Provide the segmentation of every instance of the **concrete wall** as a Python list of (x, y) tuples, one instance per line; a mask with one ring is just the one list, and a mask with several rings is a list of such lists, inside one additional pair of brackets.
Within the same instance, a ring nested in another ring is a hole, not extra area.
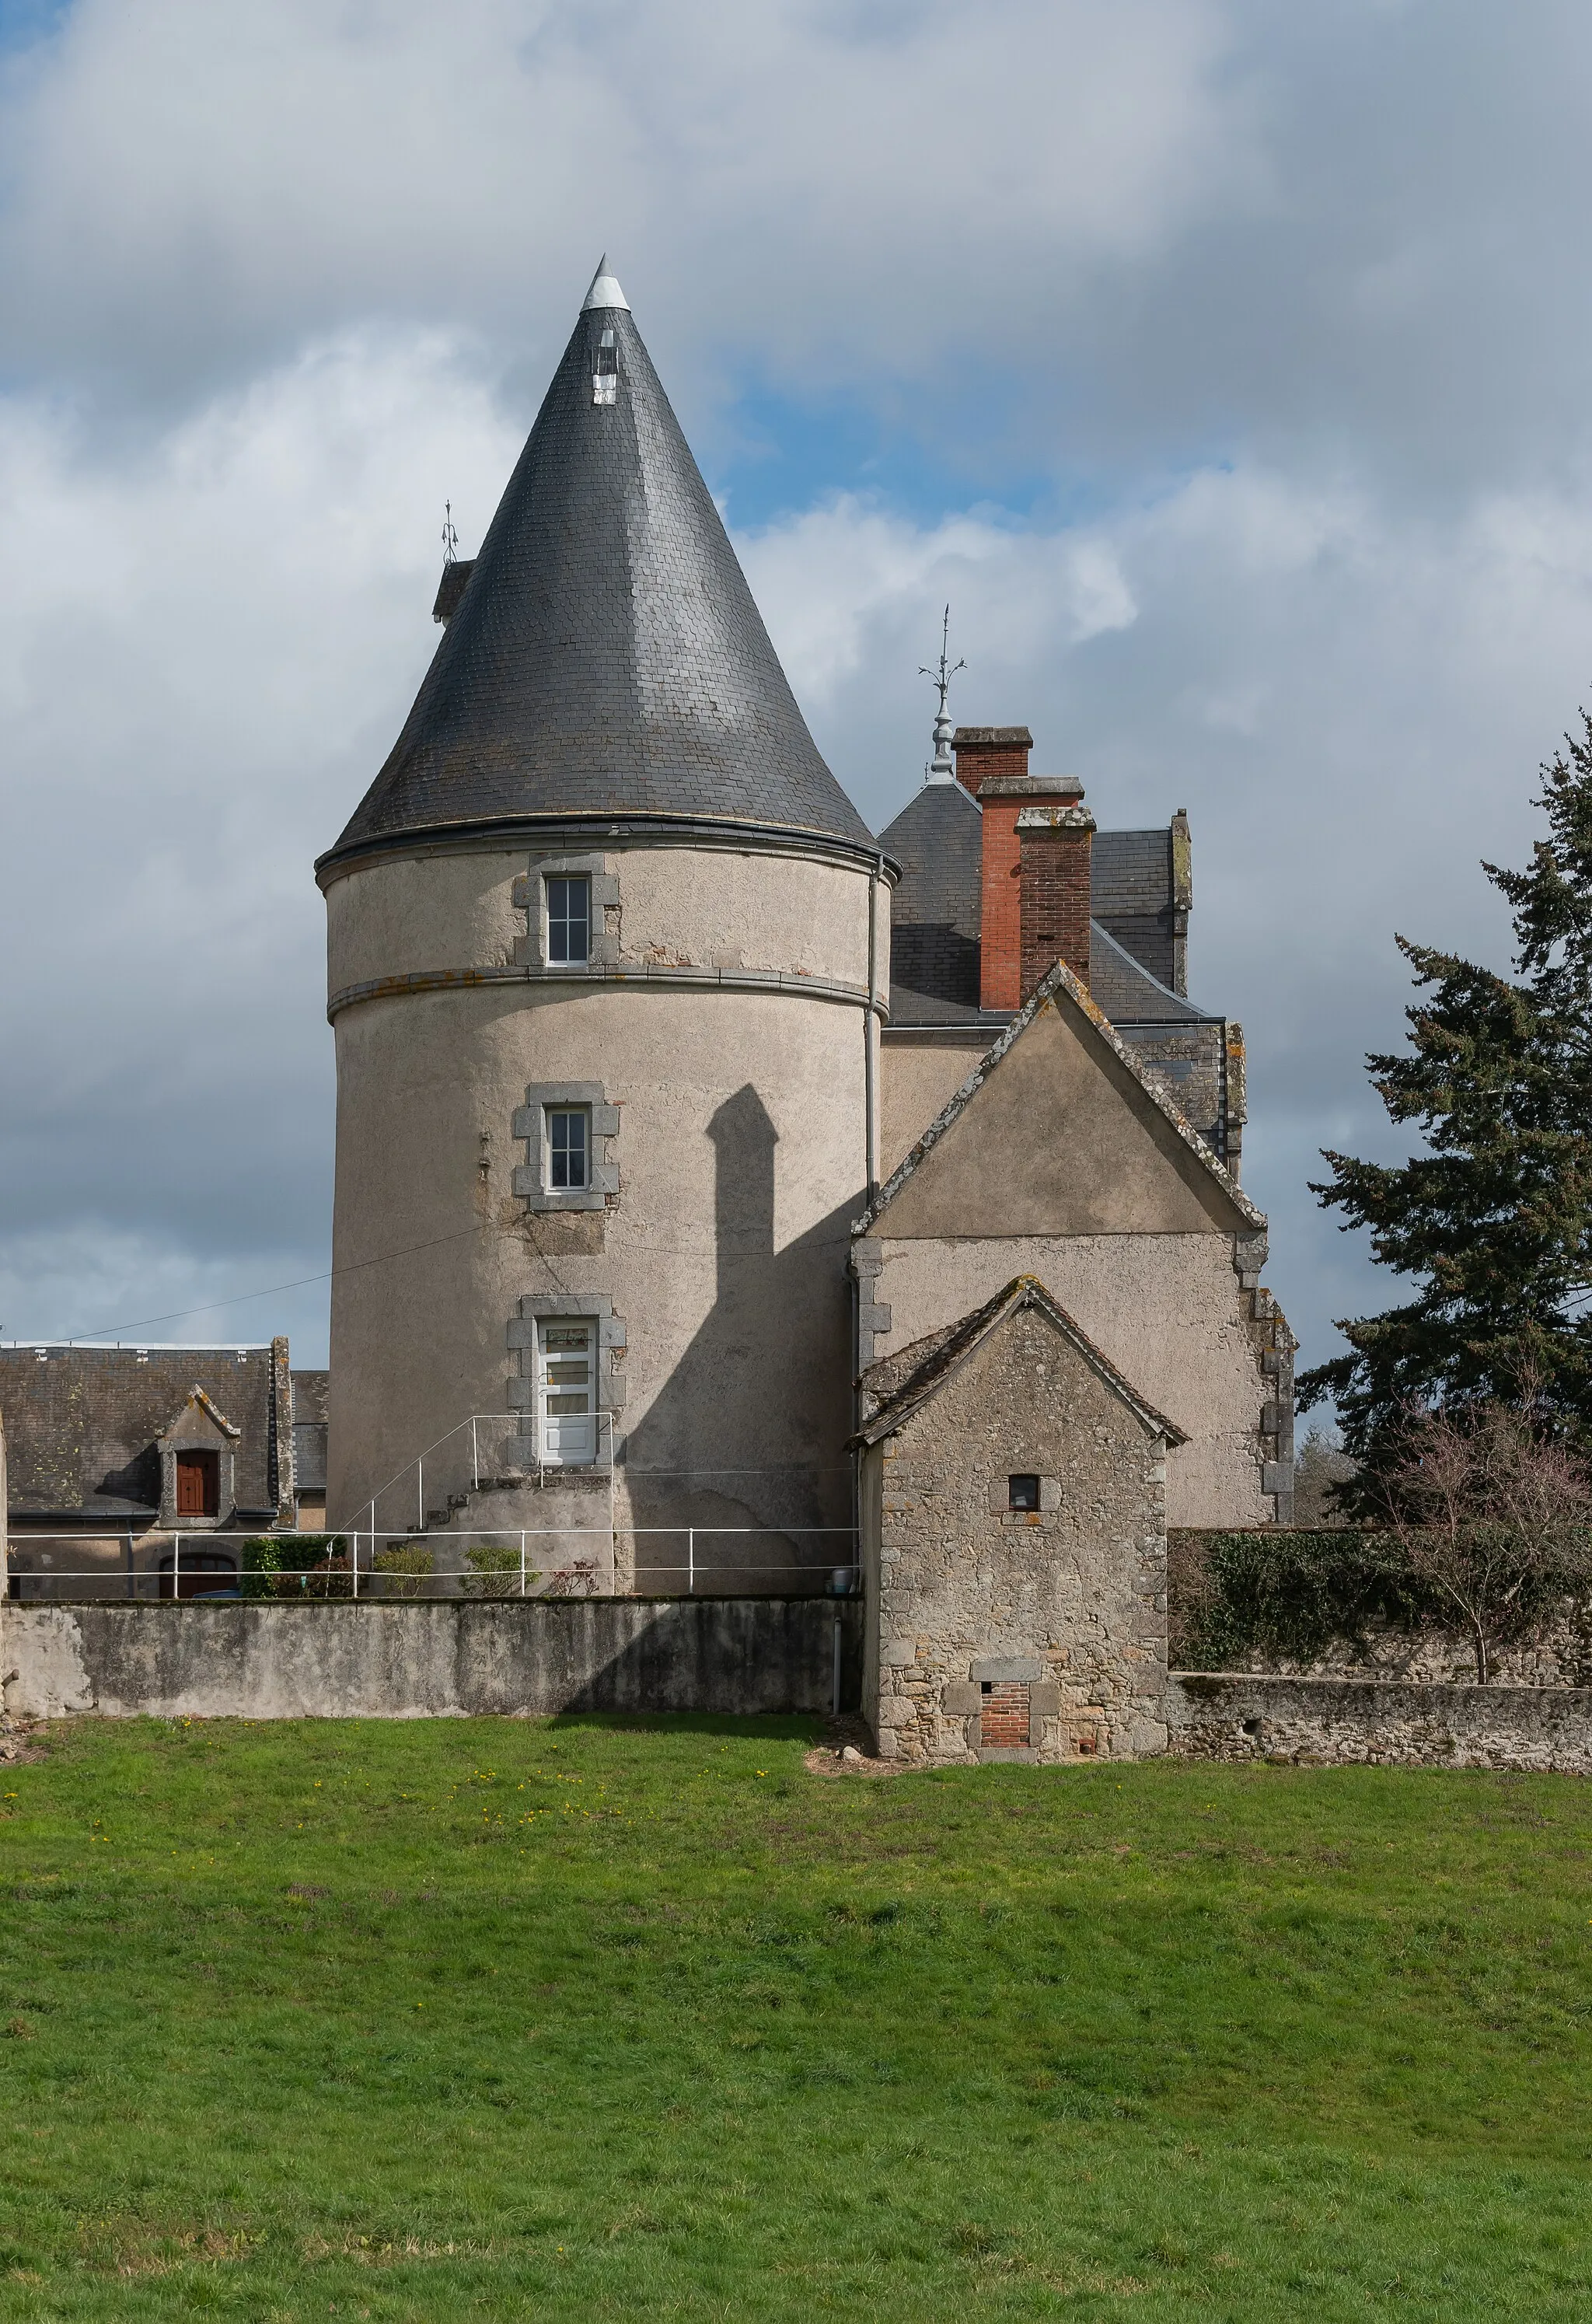
[[(870, 1615), (863, 1706), (883, 1756), (919, 1763), (963, 1764), (991, 1756), (1064, 1763), (1085, 1754), (1134, 1758), (1164, 1746), (1159, 1707), (1165, 1670), (1164, 1444), (1043, 1312), (1027, 1306), (1009, 1314), (934, 1392), (866, 1456), (863, 1503)], [(992, 1731), (985, 1682), (1017, 1689), (1024, 1727), (1017, 1738)], [(1013, 1471), (1040, 1476), (1042, 1508), (1029, 1515), (1010, 1510), (1007, 1481)]]
[[(608, 848), (619, 864), (623, 957), (639, 961), (634, 981), (535, 974), (472, 984), (467, 973), (502, 964), (525, 934), (526, 912), (511, 900), (529, 851), (450, 853), (374, 862), (333, 882), (328, 896), (333, 994), (365, 976), (458, 971), (452, 985), (362, 999), (336, 1011), (338, 1097), (327, 1513), (332, 1526), (353, 1524), (372, 1494), (470, 1413), (506, 1413), (523, 1385), (510, 1334), (527, 1296), (606, 1298), (620, 1331), (603, 1356), (619, 1462), (612, 1512), (622, 1543), (686, 1555), (656, 1528), (754, 1526), (787, 1536), (763, 1554), (841, 1563), (850, 1545), (805, 1530), (850, 1524), (847, 1226), (864, 1197), (868, 876), (835, 863), (729, 850)], [(620, 1188), (601, 1211), (531, 1215), (511, 1185), (527, 1150), (511, 1128), (530, 1083), (600, 1083), (621, 1125), (610, 1148)], [(607, 1486), (596, 1508), (588, 1491), (525, 1489), (477, 1522), (564, 1529), (560, 1561), (582, 1526), (608, 1526)], [(425, 1501), (436, 1508), (471, 1481), (467, 1434), (429, 1461)], [(378, 1523), (400, 1527), (419, 1514), (412, 1477), (378, 1508)], [(879, 962), (888, 962), (888, 890), (877, 890)], [(736, 983), (732, 954), (752, 974), (785, 974), (782, 989)], [(801, 989), (826, 978), (844, 982), (851, 999)], [(715, 1545), (704, 1533), (697, 1562), (713, 1571)]]
[(282, 1718), (518, 1715), (583, 1710), (643, 1712), (823, 1713), (831, 1710), (836, 1621), (842, 1629), (843, 1707), (858, 1702), (862, 1610), (860, 1602), (763, 1599), (296, 1606), (256, 1604), (7, 1608), (0, 1618), (6, 1712), (44, 1718), (80, 1712), (115, 1716)]
[(888, 1180), (986, 1053), (996, 1034), (989, 1028), (974, 1028), (969, 1032), (923, 1034), (890, 1030), (881, 1044), (881, 1089), (880, 1178)]
[(1165, 1709), (1172, 1754), (1191, 1758), (1227, 1761), (1280, 1759), (1310, 1764), (1357, 1764), (1541, 1770), (1592, 1775), (1592, 1690), (1259, 1676), (1243, 1674), (1178, 1674), (1168, 1685)]
[(879, 1223), (883, 1267), (874, 1296), (890, 1309), (890, 1330), (874, 1340), (880, 1357), (973, 1311), (1018, 1273), (1033, 1273), (1143, 1397), (1185, 1432), (1190, 1441), (1167, 1454), (1167, 1522), (1179, 1526), (1257, 1526), (1272, 1523), (1275, 1504), (1264, 1491), (1260, 1414), (1273, 1386), (1263, 1374), (1251, 1298), (1235, 1272), (1232, 1238), (1211, 1233), (897, 1240), (889, 1235), (891, 1211)]

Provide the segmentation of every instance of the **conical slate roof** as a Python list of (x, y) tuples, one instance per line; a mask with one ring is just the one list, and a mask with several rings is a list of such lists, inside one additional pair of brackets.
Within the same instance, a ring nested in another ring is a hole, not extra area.
[(721, 521), (619, 288), (603, 262), (398, 742), (327, 861), (391, 837), (522, 820), (593, 816), (721, 822), (811, 835), (871, 851), (872, 838), (819, 753), (793, 696)]

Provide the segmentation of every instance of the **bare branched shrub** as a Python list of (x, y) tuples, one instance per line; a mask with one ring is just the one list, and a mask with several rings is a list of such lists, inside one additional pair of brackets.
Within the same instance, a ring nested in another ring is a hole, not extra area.
[(1539, 1618), (1550, 1596), (1582, 1591), (1592, 1577), (1592, 1476), (1578, 1452), (1543, 1431), (1535, 1381), (1526, 1376), (1514, 1403), (1487, 1399), (1453, 1410), (1413, 1412), (1401, 1427), (1399, 1454), (1383, 1482), (1386, 1528), (1396, 1537), (1414, 1579), (1457, 1616), (1471, 1644), (1478, 1683), (1489, 1682), (1494, 1649)]

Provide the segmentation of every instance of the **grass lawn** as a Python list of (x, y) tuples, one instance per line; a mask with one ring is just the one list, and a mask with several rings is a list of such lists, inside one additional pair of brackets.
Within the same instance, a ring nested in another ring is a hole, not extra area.
[(1592, 2317), (1592, 1787), (1570, 1779), (1345, 1769), (1002, 1766), (870, 1782), (808, 1775), (805, 1721), (566, 1721), (60, 1726), (45, 1762), (0, 1770), (0, 2317), (319, 2319), (1577, 2319)]

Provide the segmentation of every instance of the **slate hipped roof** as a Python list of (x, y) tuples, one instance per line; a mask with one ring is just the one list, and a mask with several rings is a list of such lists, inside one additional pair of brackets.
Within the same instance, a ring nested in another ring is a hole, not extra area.
[(873, 839), (814, 744), (711, 498), (617, 284), (603, 262), (402, 731), (382, 770), (325, 862), (391, 837), (538, 819), (592, 816), (704, 821), (796, 833), (876, 854)]
[[(979, 1020), (981, 902), (981, 811), (962, 784), (925, 782), (881, 835), (881, 847), (900, 870), (891, 912), (891, 1018), (896, 1028)], [(1108, 1017), (1118, 1023), (1172, 1025), (1216, 1021), (1172, 986), (1173, 915), (1188, 909), (1186, 871), (1176, 864), (1177, 842), (1187, 847), (1186, 823), (1159, 829), (1095, 832), (1091, 852), (1091, 988)], [(975, 736), (989, 730), (962, 729)]]

